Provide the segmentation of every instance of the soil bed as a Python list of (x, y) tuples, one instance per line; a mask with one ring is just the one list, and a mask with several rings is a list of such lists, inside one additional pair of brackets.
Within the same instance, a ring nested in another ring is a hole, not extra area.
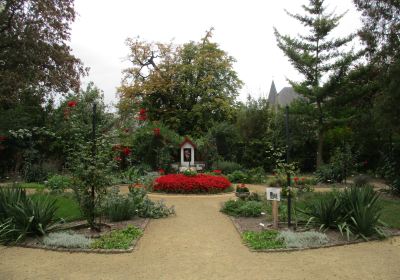
[[(329, 241), (327, 244), (320, 246), (316, 247), (302, 248), (293, 248), (271, 249), (266, 249), (256, 250), (250, 249), (251, 251), (262, 252), (272, 252), (291, 251), (295, 251), (307, 249), (325, 248), (328, 247), (338, 246), (354, 244), (363, 242), (367, 242), (362, 239), (355, 239), (350, 237), (348, 241), (346, 235), (342, 236), (342, 234), (338, 231), (332, 230), (330, 229), (324, 232), (327, 236)], [(260, 232), (266, 230), (272, 230), (272, 222), (267, 220), (265, 217), (236, 217), (229, 216), (232, 222), (240, 235), (242, 235), (244, 231), (249, 231)], [(387, 229), (386, 233), (388, 237), (400, 235), (400, 229)], [(279, 225), (278, 231), (283, 231), (288, 230), (287, 223), (285, 222), (280, 222)], [(303, 232), (309, 230), (304, 227), (300, 226), (293, 231), (298, 232)], [(378, 238), (372, 237), (368, 241), (376, 240), (380, 240)], [(318, 228), (313, 230), (318, 231)]]
[[(85, 221), (77, 221), (69, 223), (64, 224), (56, 231), (73, 231), (73, 232), (85, 235), (87, 237), (95, 239), (107, 234), (114, 230), (123, 229), (130, 225), (134, 226), (143, 230), (144, 231), (150, 219), (146, 218), (136, 218), (124, 221), (116, 222), (110, 222), (104, 219), (100, 224), (101, 232), (93, 231), (90, 229)], [(93, 249), (71, 248), (51, 247), (43, 245), (42, 238), (44, 237), (29, 237), (22, 242), (16, 245), (22, 247), (43, 249), (56, 251), (77, 252), (110, 253), (123, 253), (132, 252), (137, 242), (140, 238), (135, 239), (129, 249), (126, 250), (122, 249)]]

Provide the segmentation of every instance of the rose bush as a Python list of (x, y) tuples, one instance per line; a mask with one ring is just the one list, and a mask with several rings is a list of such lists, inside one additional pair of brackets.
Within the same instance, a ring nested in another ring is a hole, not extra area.
[(179, 193), (214, 193), (221, 192), (229, 188), (231, 184), (229, 180), (222, 176), (216, 176), (200, 174), (193, 176), (186, 176), (182, 174), (171, 174), (163, 176), (157, 178), (154, 183), (154, 191), (170, 192)]

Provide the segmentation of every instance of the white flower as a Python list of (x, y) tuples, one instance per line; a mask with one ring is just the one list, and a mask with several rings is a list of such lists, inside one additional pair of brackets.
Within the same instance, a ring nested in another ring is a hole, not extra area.
[(261, 215), (265, 215), (265, 212), (261, 212)]
[(264, 227), (266, 226), (262, 223), (259, 223), (260, 226)]

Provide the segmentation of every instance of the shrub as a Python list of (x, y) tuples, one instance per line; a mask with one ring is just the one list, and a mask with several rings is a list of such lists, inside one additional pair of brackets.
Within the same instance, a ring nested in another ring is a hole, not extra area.
[(255, 232), (249, 231), (245, 231), (242, 235), (242, 237), (245, 243), (251, 248), (256, 250), (263, 249), (275, 249), (284, 248), (284, 244), (282, 240), (278, 239), (277, 240), (278, 232), (276, 231), (269, 230), (267, 231)]
[(358, 175), (353, 178), (353, 182), (355, 186), (360, 187), (364, 186), (369, 184), (371, 180), (371, 178), (367, 175), (359, 174), (361, 175)]
[(71, 232), (54, 232), (56, 233), (51, 233), (43, 238), (43, 244), (47, 246), (53, 247), (74, 248), (89, 248), (92, 241), (88, 238), (81, 234), (79, 234)]
[(322, 166), (317, 170), (315, 174), (318, 181), (318, 182), (325, 183), (338, 183), (342, 182), (344, 178), (343, 171), (341, 167), (333, 164), (327, 164)]
[(24, 180), (27, 182), (42, 182), (45, 180), (46, 180), (48, 174), (47, 173), (41, 166), (37, 164), (33, 164), (27, 163), (24, 168), (23, 173)]
[(221, 209), (221, 212), (232, 216), (253, 217), (257, 217), (261, 215), (262, 206), (262, 202), (258, 201), (233, 200), (227, 200), (223, 205)]
[(221, 192), (228, 188), (232, 184), (225, 177), (221, 176), (215, 176), (200, 174), (193, 176), (189, 177), (182, 174), (170, 174), (168, 175), (162, 176), (156, 179), (154, 185), (153, 190), (156, 191), (168, 192), (181, 193), (214, 193)]
[(213, 163), (212, 168), (214, 170), (221, 170), (223, 174), (229, 174), (234, 172), (235, 171), (242, 170), (243, 168), (240, 164), (235, 162), (229, 161), (217, 161)]
[(53, 193), (62, 193), (67, 189), (72, 188), (73, 184), (72, 178), (68, 176), (58, 175), (53, 175), (48, 179), (47, 184), (48, 189)]
[(55, 223), (55, 214), (57, 210), (56, 201), (50, 199), (46, 195), (36, 199), (26, 196), (25, 190), (18, 188), (0, 188), (0, 221), (11, 220), (16, 232), (18, 239), (23, 237), (26, 235), (42, 235)]
[(304, 248), (315, 247), (323, 245), (328, 243), (329, 239), (325, 234), (318, 232), (313, 231), (305, 232), (282, 231), (276, 236), (277, 240), (282, 240), (287, 248)]
[(342, 206), (339, 199), (335, 194), (331, 193), (320, 195), (316, 200), (306, 201), (305, 205), (305, 209), (297, 209), (302, 213), (306, 214), (309, 218), (309, 223), (319, 225), (321, 229), (336, 228), (342, 221)]
[(382, 209), (379, 204), (379, 193), (375, 192), (372, 186), (366, 186), (362, 187), (354, 187), (346, 188), (340, 196), (342, 210), (347, 214), (346, 223), (352, 233), (365, 239), (368, 237), (376, 234), (381, 237), (385, 236), (381, 226), (380, 218)]
[(240, 182), (245, 183), (249, 182), (249, 175), (242, 171), (238, 170), (237, 170), (229, 174), (228, 175), (228, 179), (232, 182)]
[(132, 226), (128, 226), (128, 227), (122, 230), (116, 230), (106, 235), (101, 236), (100, 238), (96, 240), (91, 244), (91, 248), (100, 249), (127, 249), (131, 246), (133, 241), (142, 235), (142, 230), (136, 227)]
[(6, 244), (10, 242), (15, 241), (15, 236), (16, 230), (15, 232), (14, 226), (12, 222), (12, 219), (8, 219), (3, 222), (4, 221), (0, 221), (0, 244)]
[(135, 205), (128, 195), (126, 196), (119, 194), (119, 188), (112, 188), (110, 192), (104, 198), (102, 202), (101, 209), (102, 214), (106, 216), (111, 221), (115, 222), (116, 221), (128, 220), (137, 214), (137, 208), (135, 208)]
[(248, 170), (248, 174), (250, 182), (248, 183), (265, 183), (266, 179), (266, 175), (264, 170), (262, 167), (258, 167), (256, 168), (255, 168)]

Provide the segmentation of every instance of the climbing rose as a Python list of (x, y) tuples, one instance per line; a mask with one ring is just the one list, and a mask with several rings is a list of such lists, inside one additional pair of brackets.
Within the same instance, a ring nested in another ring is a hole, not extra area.
[(75, 107), (77, 105), (77, 101), (71, 100), (73, 101), (69, 101), (67, 104), (67, 106), (71, 108), (71, 107)]
[(130, 152), (131, 154), (131, 149), (127, 147), (126, 147), (121, 151), (123, 152), (125, 156), (129, 156)]

